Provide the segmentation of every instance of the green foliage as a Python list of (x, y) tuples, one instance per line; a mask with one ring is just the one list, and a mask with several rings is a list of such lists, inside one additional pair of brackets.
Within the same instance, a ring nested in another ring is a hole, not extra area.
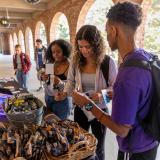
[(106, 18), (106, 14), (111, 6), (113, 5), (113, 2), (110, 0), (95, 0), (95, 1), (91, 7), (88, 12), (85, 20), (85, 24), (91, 24), (97, 26), (98, 29), (100, 30), (104, 40), (106, 47), (106, 54), (110, 55), (115, 61), (118, 61), (118, 56), (117, 52), (111, 52), (107, 41), (105, 27), (107, 19)]
[(41, 24), (40, 27), (40, 31), (39, 29), (40, 33), (40, 39), (42, 40), (43, 44), (43, 45), (47, 47), (47, 44), (46, 33), (45, 29), (44, 24)]
[(65, 25), (60, 23), (59, 25), (58, 23), (58, 37), (69, 41), (69, 35), (68, 26)]
[(59, 38), (69, 41), (70, 40), (69, 29), (68, 22), (66, 17), (63, 13), (59, 18), (56, 28), (56, 39), (60, 39)]
[(156, 53), (160, 55), (160, 1), (158, 0), (153, 0), (153, 1), (150, 11), (149, 9), (148, 18), (148, 23), (146, 25), (144, 40), (144, 48), (149, 51)]

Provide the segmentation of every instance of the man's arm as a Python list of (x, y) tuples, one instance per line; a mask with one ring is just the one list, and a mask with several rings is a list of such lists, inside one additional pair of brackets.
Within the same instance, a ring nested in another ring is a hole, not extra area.
[(34, 60), (36, 63), (37, 59), (37, 48), (35, 48), (34, 53)]
[(31, 67), (31, 63), (30, 58), (28, 55), (29, 54), (25, 54), (26, 61), (27, 67), (28, 72), (29, 71)]
[(100, 123), (101, 123), (105, 126), (112, 130), (115, 133), (121, 137), (126, 137), (128, 135), (129, 131), (131, 128), (131, 126), (127, 125), (125, 125), (119, 124), (113, 121), (111, 117), (111, 116), (104, 112), (95, 105), (94, 106), (91, 110), (92, 114), (93, 113)]
[(13, 55), (13, 68), (16, 69), (17, 69), (16, 64), (16, 58), (15, 57), (17, 56)]
[(131, 126), (129, 125), (125, 125), (119, 124), (113, 121), (110, 115), (109, 115), (104, 112), (99, 108), (98, 107), (93, 101), (86, 96), (78, 92), (73, 92), (72, 96), (74, 100), (75, 103), (81, 107), (85, 106), (86, 105), (91, 102), (93, 104), (93, 108), (90, 110), (94, 115), (97, 119), (99, 121), (105, 126), (112, 130), (115, 133), (121, 137), (126, 137), (128, 135), (129, 131), (131, 128)]

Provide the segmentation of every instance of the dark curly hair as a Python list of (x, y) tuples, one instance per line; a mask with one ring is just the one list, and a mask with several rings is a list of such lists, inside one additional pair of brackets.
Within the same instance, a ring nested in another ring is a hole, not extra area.
[(59, 40), (53, 40), (55, 41), (51, 42), (47, 49), (46, 56), (47, 61), (53, 63), (55, 61), (52, 55), (52, 53), (51, 49), (53, 45), (58, 45), (62, 50), (63, 54), (66, 58), (70, 58), (69, 57), (71, 53), (72, 48), (70, 43), (65, 40), (61, 39), (57, 39)]
[(97, 28), (96, 26), (92, 25), (83, 25), (79, 30), (76, 35), (75, 42), (75, 51), (73, 55), (73, 62), (76, 63), (74, 64), (79, 66), (77, 67), (81, 67), (85, 65), (86, 64), (86, 60), (84, 56), (82, 54), (79, 49), (78, 42), (78, 40), (86, 40), (91, 46), (93, 50), (94, 56), (95, 54), (95, 59), (97, 64), (102, 62), (103, 59), (105, 54), (104, 53), (105, 49), (103, 39), (100, 32)]
[(36, 39), (36, 42), (38, 42), (42, 44), (42, 40), (40, 39)]
[(134, 30), (136, 30), (139, 25), (141, 24), (142, 20), (142, 10), (140, 6), (140, 5), (129, 2), (124, 2), (122, 3), (118, 3), (116, 4), (112, 7), (110, 9), (106, 16), (107, 17), (109, 21), (114, 22), (121, 23), (126, 25), (130, 27)]

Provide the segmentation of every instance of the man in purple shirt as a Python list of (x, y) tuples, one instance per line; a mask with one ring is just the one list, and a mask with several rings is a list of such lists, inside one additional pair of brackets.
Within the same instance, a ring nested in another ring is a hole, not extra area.
[[(148, 135), (143, 129), (139, 123), (137, 116), (138, 111), (142, 108), (141, 113), (140, 111), (139, 115), (142, 120), (147, 114), (150, 106), (152, 93), (153, 93), (152, 78), (150, 71), (141, 68), (135, 67), (120, 67), (116, 81), (113, 90), (112, 115), (108, 115), (99, 109), (90, 99), (83, 95), (77, 92), (73, 93), (74, 102), (81, 106), (85, 106), (87, 110), (92, 112), (100, 122), (109, 128), (117, 134), (117, 139), (119, 147), (118, 160), (155, 160), (157, 151), (158, 142)], [(118, 3), (111, 8), (107, 14), (108, 19), (106, 25), (107, 39), (110, 47), (112, 51), (117, 50), (122, 58), (124, 64), (128, 60), (132, 59), (151, 60), (153, 56), (142, 49), (136, 49), (135, 43), (134, 39), (136, 31), (142, 20), (142, 10), (140, 6), (129, 2), (124, 2), (122, 3)]]

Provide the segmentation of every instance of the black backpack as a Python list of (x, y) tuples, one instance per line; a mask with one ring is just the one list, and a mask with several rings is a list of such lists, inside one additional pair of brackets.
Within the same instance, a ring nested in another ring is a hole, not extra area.
[(108, 78), (109, 80), (109, 65), (110, 57), (107, 55), (106, 54), (101, 64), (100, 69), (101, 69), (106, 82), (107, 87), (109, 87)]
[(121, 65), (121, 67), (138, 67), (143, 68), (147, 70), (151, 71), (152, 76), (153, 86), (154, 88), (151, 102), (149, 111), (147, 115), (144, 119), (140, 118), (139, 114), (143, 109), (143, 107), (138, 111), (137, 116), (138, 119), (145, 132), (151, 136), (156, 140), (160, 142), (160, 61), (156, 55), (153, 55), (153, 59), (152, 61), (148, 61), (135, 59), (129, 60)]

